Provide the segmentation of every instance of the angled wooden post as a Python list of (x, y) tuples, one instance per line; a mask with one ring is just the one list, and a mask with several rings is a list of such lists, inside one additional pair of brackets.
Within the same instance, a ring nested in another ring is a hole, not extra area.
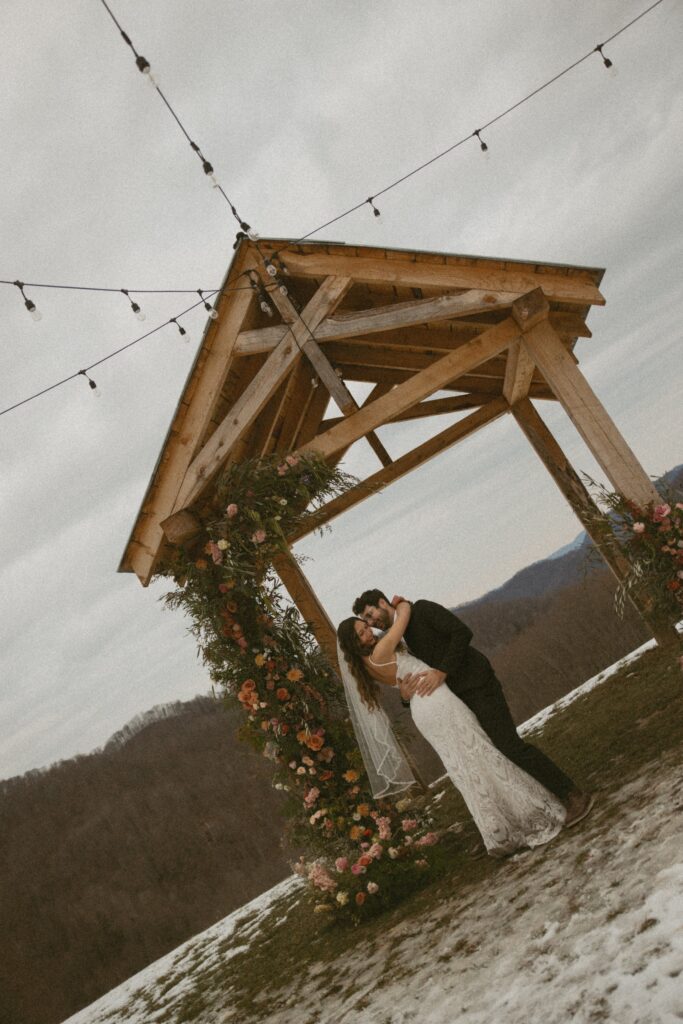
[[(600, 511), (586, 488), (547, 426), (528, 399), (522, 399), (512, 406), (512, 412), (518, 424), (577, 516), (595, 546), (617, 579), (622, 582), (628, 574), (631, 565), (623, 554), (615, 537), (606, 535), (595, 527), (600, 518)], [(667, 645), (676, 641), (677, 634), (671, 625), (663, 622), (654, 614), (648, 604), (631, 598), (634, 607), (645, 621), (660, 645)]]
[(574, 361), (549, 323), (546, 318), (523, 332), (522, 344), (538, 367), (615, 489), (627, 499), (642, 507), (660, 500), (656, 489)]

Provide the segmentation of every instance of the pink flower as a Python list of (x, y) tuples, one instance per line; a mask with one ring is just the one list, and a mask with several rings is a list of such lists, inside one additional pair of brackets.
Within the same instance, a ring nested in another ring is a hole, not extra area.
[(243, 636), (238, 638), (236, 642), (240, 648), (244, 651), (248, 648), (248, 642)]
[(645, 530), (645, 524), (641, 522), (635, 522), (632, 527), (634, 534), (642, 534)]
[(383, 851), (383, 847), (379, 843), (375, 843), (368, 849), (368, 855), (374, 859), (378, 859), (381, 858)]
[(401, 824), (404, 832), (409, 832), (414, 830), (417, 826), (417, 820), (413, 819), (404, 819)]
[(252, 535), (251, 540), (255, 543), (259, 544), (264, 542), (267, 536), (266, 531), (262, 529), (257, 529)]
[(238, 506), (234, 503), (230, 503), (226, 509), (226, 513), (229, 518), (233, 518), (237, 515), (239, 510)]
[(223, 555), (222, 551), (215, 542), (211, 541), (207, 546), (211, 555), (212, 559), (215, 564), (220, 564), (222, 561)]
[(278, 475), (283, 476), (287, 473), (288, 473), (288, 468), (289, 468), (286, 463), (280, 464), (277, 468)]
[(335, 862), (335, 867), (338, 872), (343, 872), (347, 870), (349, 865), (348, 859), (345, 857), (338, 857)]
[(298, 456), (294, 455), (286, 455), (285, 462), (291, 467), (296, 466), (300, 461)]
[(378, 829), (380, 840), (387, 840), (391, 838), (391, 819), (388, 817), (377, 817), (376, 822)]
[(317, 787), (312, 787), (304, 797), (304, 804), (308, 809), (315, 803), (321, 793)]
[(436, 844), (439, 840), (438, 834), (433, 832), (427, 833), (419, 839), (417, 841), (416, 845), (423, 846), (431, 846)]
[(656, 522), (660, 522), (670, 515), (671, 509), (668, 504), (665, 503), (660, 505), (655, 506), (652, 513), (652, 519)]
[(366, 867), (358, 863), (354, 863), (351, 867), (351, 872), (355, 875), (359, 875), (366, 872)]
[(379, 890), (379, 886), (376, 882), (370, 881), (367, 885), (367, 889), (368, 893), (372, 894), (376, 894)]
[(309, 866), (308, 873), (309, 881), (316, 887), (324, 891), (333, 891), (337, 889), (337, 884), (328, 873), (324, 866), (317, 862)]

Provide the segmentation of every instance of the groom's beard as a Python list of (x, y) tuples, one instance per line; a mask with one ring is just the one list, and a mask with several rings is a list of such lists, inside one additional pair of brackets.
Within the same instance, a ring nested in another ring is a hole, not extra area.
[(379, 608), (377, 618), (373, 625), (383, 631), (389, 630), (393, 622), (393, 619), (389, 612), (382, 608)]

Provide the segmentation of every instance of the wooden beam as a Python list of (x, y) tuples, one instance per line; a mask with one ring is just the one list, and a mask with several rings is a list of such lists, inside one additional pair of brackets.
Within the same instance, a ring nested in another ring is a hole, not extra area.
[[(617, 579), (622, 582), (630, 572), (630, 564), (622, 552), (614, 535), (606, 535), (596, 527), (601, 518), (600, 510), (550, 431), (529, 400), (523, 397), (511, 409), (518, 424), (577, 516), (591, 540)], [(634, 600), (634, 606), (652, 630), (659, 643), (671, 643), (676, 635), (674, 630), (652, 615), (648, 607)]]
[(389, 393), (305, 445), (303, 450), (316, 450), (325, 458), (332, 456), (338, 451), (440, 389), (449, 382), (502, 351), (519, 336), (519, 327), (510, 318), (473, 339), (465, 346), (443, 357), (396, 387)]
[[(358, 311), (350, 311), (327, 318), (316, 330), (316, 339), (318, 343), (387, 331), (446, 320), (459, 316), (505, 309), (519, 296), (515, 294), (500, 299), (490, 291), (480, 290), (471, 290), (460, 294), (448, 294), (427, 299), (421, 299)], [(271, 350), (281, 341), (286, 329), (283, 324), (242, 332), (238, 340), (237, 351), (241, 355), (262, 353)], [(279, 306), (281, 296), (274, 289), (269, 295)]]
[[(293, 330), (297, 327), (301, 327), (300, 347), (303, 354), (309, 361), (321, 381), (344, 416), (349, 416), (359, 408), (354, 398), (330, 362), (327, 356), (322, 352), (312, 331), (298, 311), (288, 294), (282, 294), (278, 288), (269, 293), (283, 316), (287, 318)], [(374, 432), (370, 432), (366, 439), (384, 467), (391, 464), (391, 458), (380, 440)]]
[(293, 438), (290, 448), (299, 447), (315, 436), (318, 426), (322, 419), (329, 404), (329, 395), (324, 388), (318, 386), (313, 388), (311, 398), (297, 431)]
[(389, 484), (481, 428), (507, 412), (508, 408), (507, 402), (501, 397), (489, 402), (477, 410), (397, 459), (392, 465), (377, 472), (348, 491), (329, 502), (306, 520), (297, 531), (289, 536), (288, 541), (292, 544), (314, 530), (327, 523), (344, 511), (383, 489)]
[[(421, 402), (399, 414), (390, 421), (392, 423), (408, 421), (436, 416), (479, 407), (491, 400), (490, 394), (466, 394)], [(338, 423), (343, 421), (344, 417), (336, 417), (321, 421), (317, 432), (321, 433)], [(384, 385), (388, 391), (389, 386)]]
[(144, 586), (148, 586), (165, 537), (160, 524), (172, 513), (176, 495), (199, 442), (211, 420), (225, 382), (234, 346), (253, 297), (247, 290), (234, 294), (227, 314), (220, 322), (220, 328), (209, 334), (205, 343), (205, 355), (199, 357), (199, 368), (191, 402), (172, 440), (165, 448), (164, 460), (157, 471), (154, 487), (143, 506), (143, 516), (137, 528), (130, 549), (129, 564)]
[[(174, 504), (174, 511), (192, 505), (223, 465), (233, 445), (254, 421), (273, 393), (301, 356), (299, 341), (303, 327), (299, 322), (291, 325), (288, 332), (229, 411), (225, 418), (193, 460), (186, 472)], [(336, 306), (351, 285), (350, 279), (343, 277), (330, 277), (324, 281), (304, 310), (304, 317), (312, 330)]]
[(537, 324), (524, 334), (522, 344), (533, 359), (615, 489), (626, 498), (640, 506), (659, 500), (656, 489), (570, 355), (554, 330), (546, 320)]
[(273, 563), (275, 569), (303, 618), (315, 636), (319, 645), (333, 666), (337, 666), (336, 632), (326, 612), (293, 554), (289, 551), (277, 557)]
[(517, 341), (509, 349), (507, 358), (503, 388), (503, 394), (509, 403), (513, 405), (528, 395), (535, 369), (535, 365), (525, 349), (521, 347), (521, 342)]
[(528, 292), (540, 286), (549, 300), (575, 305), (604, 304), (605, 300), (587, 272), (581, 277), (549, 272), (536, 273), (532, 270), (511, 265), (506, 269), (487, 267), (484, 262), (471, 267), (455, 263), (437, 263), (408, 260), (394, 260), (319, 252), (304, 255), (289, 250), (286, 259), (288, 269), (293, 276), (321, 277), (330, 274), (348, 274), (357, 282), (389, 284), (413, 287), (481, 289), (497, 293), (498, 299), (510, 295), (510, 302), (517, 296)]
[(292, 375), (293, 386), (290, 395), (279, 424), (274, 432), (274, 450), (281, 452), (289, 452), (293, 445), (293, 440), (300, 427), (313, 396), (314, 388), (312, 382), (312, 375), (307, 361), (301, 360)]

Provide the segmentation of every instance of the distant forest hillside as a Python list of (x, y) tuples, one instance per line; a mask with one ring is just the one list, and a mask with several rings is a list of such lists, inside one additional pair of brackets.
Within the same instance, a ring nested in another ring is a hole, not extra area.
[(283, 827), (283, 795), (271, 787), (272, 766), (236, 738), (242, 711), (227, 711), (212, 698), (200, 697), (157, 719), (155, 711), (117, 735), (103, 750), (0, 783), (0, 1024), (56, 1024), (179, 944), (290, 874), (288, 859), (280, 844)]
[[(0, 1024), (56, 1024), (170, 950), (289, 874), (288, 858), (281, 846), (284, 820), (282, 795), (271, 788), (271, 765), (237, 739), (241, 711), (225, 709), (209, 697), (200, 697), (186, 704), (168, 705), (136, 718), (102, 750), (0, 783), (0, 906), (4, 926), (0, 938)], [(591, 557), (588, 542), (522, 570), (502, 587), (455, 610), (474, 631), (474, 644), (490, 657), (502, 682), (517, 721), (524, 720), (646, 640), (649, 633), (634, 612), (621, 621), (613, 610), (614, 584), (610, 572)], [(387, 709), (403, 733), (428, 780), (443, 772), (437, 758), (420, 738), (393, 690), (386, 690)], [(665, 480), (671, 486), (683, 483), (683, 467), (677, 467)]]

